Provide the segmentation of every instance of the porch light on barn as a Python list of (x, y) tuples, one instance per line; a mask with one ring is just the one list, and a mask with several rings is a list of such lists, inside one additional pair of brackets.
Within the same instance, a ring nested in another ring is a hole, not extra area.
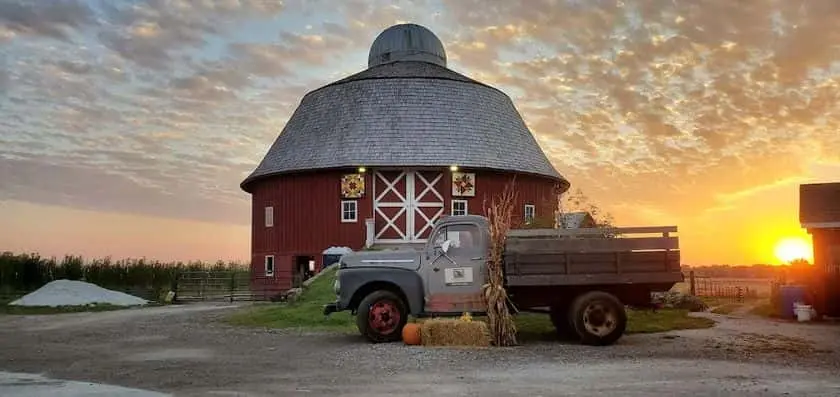
[(364, 173), (366, 172), (366, 168), (364, 167), (359, 167), (358, 170), (359, 173)]
[(458, 171), (459, 167), (456, 165), (451, 165), (450, 167), (450, 171), (454, 172)]

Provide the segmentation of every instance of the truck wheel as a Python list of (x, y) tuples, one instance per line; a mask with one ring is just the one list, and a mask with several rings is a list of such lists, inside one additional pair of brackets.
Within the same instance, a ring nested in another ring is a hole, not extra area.
[(563, 340), (568, 340), (577, 336), (571, 323), (568, 313), (568, 304), (564, 305), (559, 305), (551, 306), (549, 314), (551, 321), (555, 328), (558, 337)]
[(358, 306), (356, 320), (358, 328), (361, 334), (374, 343), (399, 341), (401, 337), (402, 328), (407, 322), (408, 311), (405, 303), (398, 295), (386, 290), (377, 290), (366, 296)]
[(599, 291), (591, 291), (578, 296), (571, 306), (569, 314), (572, 326), (583, 344), (597, 346), (611, 345), (619, 339), (625, 331), (627, 318), (624, 306), (616, 297), (611, 294)]

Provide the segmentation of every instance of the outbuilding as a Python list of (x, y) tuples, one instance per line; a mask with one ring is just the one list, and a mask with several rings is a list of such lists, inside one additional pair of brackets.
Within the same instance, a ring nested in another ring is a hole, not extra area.
[(445, 215), (484, 214), (485, 206), (514, 179), (518, 197), (514, 222), (555, 221), (559, 195), (568, 189), (569, 183), (552, 165), (523, 120), (509, 96), (497, 89), (449, 69), (443, 44), (430, 30), (415, 24), (399, 24), (386, 29), (373, 41), (365, 70), (307, 93), (256, 169), (241, 184), (241, 188), (252, 195), (252, 270), (254, 287), (281, 290), (292, 288), (309, 268), (321, 269), (321, 252), (332, 245), (354, 249), (418, 246), (426, 241), (435, 222)]
[(832, 317), (840, 317), (840, 183), (815, 183), (800, 185), (800, 199), (799, 218), (801, 226), (812, 236), (814, 265), (814, 283), (811, 287), (815, 297), (814, 308), (821, 315)]

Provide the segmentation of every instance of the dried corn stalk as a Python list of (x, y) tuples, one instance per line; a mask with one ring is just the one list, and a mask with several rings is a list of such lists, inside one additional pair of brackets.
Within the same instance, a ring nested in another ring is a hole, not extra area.
[(516, 196), (514, 188), (515, 180), (512, 180), (505, 188), (501, 196), (494, 197), (489, 206), (484, 209), (489, 221), (490, 243), (487, 265), (487, 280), (482, 289), (487, 309), (488, 324), (496, 346), (511, 346), (517, 344), (515, 323), (507, 304), (509, 299), (504, 286), (503, 254), (506, 236), (511, 225), (511, 217)]

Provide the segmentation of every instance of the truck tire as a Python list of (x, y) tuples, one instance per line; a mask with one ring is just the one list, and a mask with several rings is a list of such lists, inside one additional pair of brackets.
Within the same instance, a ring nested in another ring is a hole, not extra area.
[(557, 305), (551, 306), (549, 314), (551, 321), (555, 328), (557, 336), (562, 340), (569, 340), (578, 337), (572, 325), (569, 314), (569, 304)]
[(624, 306), (614, 295), (600, 291), (592, 291), (580, 295), (572, 303), (569, 314), (571, 325), (583, 344), (594, 346), (604, 346), (613, 344), (625, 333), (627, 318)]
[(402, 329), (407, 322), (408, 312), (405, 302), (394, 293), (386, 290), (377, 290), (367, 295), (359, 304), (356, 317), (357, 326), (361, 334), (373, 343), (392, 342), (400, 340)]

